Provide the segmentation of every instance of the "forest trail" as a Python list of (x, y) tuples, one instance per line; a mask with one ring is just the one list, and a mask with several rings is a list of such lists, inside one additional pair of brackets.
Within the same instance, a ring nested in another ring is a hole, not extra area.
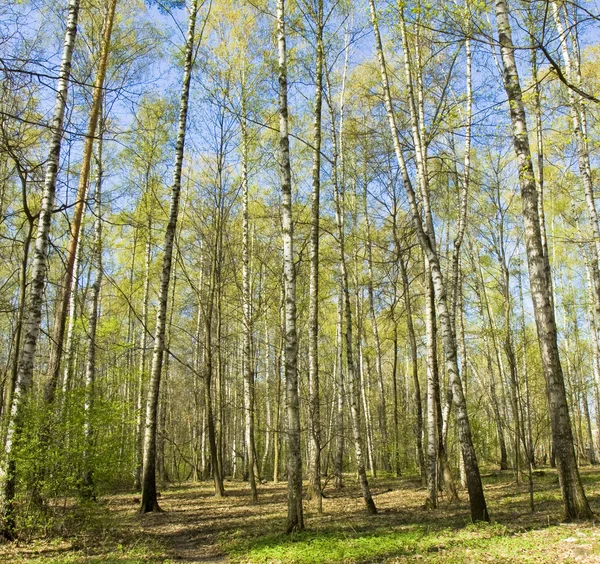
[[(186, 483), (163, 490), (160, 500), (164, 513), (125, 517), (138, 525), (143, 537), (156, 540), (164, 549), (169, 560), (185, 562), (394, 562), (418, 560), (445, 562), (555, 562), (559, 561), (600, 563), (600, 530), (593, 524), (566, 524), (560, 522), (560, 499), (556, 473), (549, 468), (536, 472), (536, 513), (532, 515), (528, 509), (527, 483), (515, 484), (512, 472), (493, 472), (486, 475), (484, 480), (494, 523), (490, 525), (469, 525), (469, 512), (465, 491), (459, 503), (450, 505), (445, 500), (438, 511), (428, 511), (423, 508), (426, 493), (416, 478), (380, 478), (372, 480), (374, 497), (380, 514), (369, 517), (364, 510), (360, 491), (353, 478), (347, 477), (347, 486), (339, 493), (326, 484), (323, 515), (317, 515), (310, 503), (305, 502), (307, 532), (290, 537), (283, 534), (286, 514), (286, 483), (260, 485), (258, 503), (250, 504), (248, 484), (237, 481), (226, 481), (226, 497), (215, 499), (211, 483)], [(583, 468), (582, 472), (593, 508), (600, 512), (600, 472), (595, 468)], [(132, 509), (117, 505), (117, 511)]]
[[(330, 483), (326, 483), (323, 515), (317, 515), (309, 501), (304, 504), (307, 531), (285, 536), (286, 500), (287, 483), (259, 485), (259, 503), (250, 504), (248, 484), (240, 481), (225, 481), (227, 496), (220, 499), (214, 497), (212, 483), (180, 483), (163, 489), (159, 500), (163, 513), (137, 514), (138, 496), (132, 493), (109, 496), (101, 500), (93, 517), (88, 515), (88, 528), (58, 539), (27, 541), (0, 546), (0, 562), (82, 563), (125, 562), (129, 564), (184, 562), (188, 563), (261, 562), (310, 564), (386, 562), (391, 563), (416, 561), (446, 563), (498, 562), (507, 563), (600, 563), (600, 528), (593, 522), (567, 524), (560, 522), (561, 502), (555, 470), (545, 468), (535, 472), (536, 513), (529, 513), (527, 483), (515, 484), (512, 472), (488, 472), (483, 476), (493, 524), (471, 524), (465, 491), (461, 492), (461, 502), (452, 505), (443, 499), (437, 511), (426, 511), (423, 506), (427, 492), (416, 477), (371, 479), (374, 497), (379, 513), (373, 517), (367, 515), (354, 475), (346, 475), (346, 485), (341, 492), (334, 491)], [(582, 473), (592, 508), (600, 514), (600, 468), (584, 467)]]

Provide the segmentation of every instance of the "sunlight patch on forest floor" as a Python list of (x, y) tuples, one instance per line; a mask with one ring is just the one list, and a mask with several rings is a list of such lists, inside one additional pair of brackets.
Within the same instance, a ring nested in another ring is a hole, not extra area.
[[(286, 513), (286, 484), (269, 484), (260, 486), (258, 504), (248, 504), (249, 490), (244, 482), (226, 481), (227, 497), (215, 499), (210, 483), (175, 485), (163, 490), (160, 502), (165, 512), (141, 516), (136, 513), (137, 501), (135, 494), (107, 496), (86, 527), (76, 535), (56, 540), (39, 540), (11, 545), (0, 545), (0, 560), (19, 562), (217, 562), (296, 562), (300, 563), (421, 561), (426, 562), (600, 562), (600, 529), (593, 523), (570, 524), (560, 523), (561, 506), (556, 473), (545, 468), (535, 476), (537, 512), (529, 513), (527, 483), (515, 484), (513, 474), (493, 472), (483, 477), (491, 514), (494, 520), (492, 524), (471, 524), (464, 491), (460, 503), (451, 505), (443, 500), (438, 511), (423, 510), (425, 491), (414, 478), (378, 478), (371, 481), (379, 515), (367, 516), (353, 476), (346, 477), (347, 486), (340, 493), (326, 488), (322, 515), (317, 515), (309, 502), (305, 502), (306, 532), (293, 535), (283, 535)], [(600, 470), (585, 467), (582, 472), (592, 507), (600, 512)]]

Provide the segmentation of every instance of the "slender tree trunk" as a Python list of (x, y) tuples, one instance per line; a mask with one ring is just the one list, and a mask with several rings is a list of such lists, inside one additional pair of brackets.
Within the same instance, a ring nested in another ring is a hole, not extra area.
[(271, 369), (271, 344), (270, 335), (268, 330), (266, 318), (265, 317), (264, 328), (265, 358), (265, 408), (266, 412), (265, 431), (265, 445), (261, 463), (261, 474), (266, 481), (266, 475), (267, 463), (271, 458), (271, 445), (273, 433), (273, 409), (272, 386), (270, 373)]
[(358, 358), (358, 382), (362, 404), (362, 408), (365, 419), (366, 445), (367, 449), (367, 460), (370, 472), (373, 477), (377, 477), (374, 442), (372, 426), (372, 420), (367, 397), (370, 393), (370, 368), (367, 361), (367, 371), (364, 366), (365, 360), (363, 352), (362, 339), (363, 329), (361, 320), (363, 315), (359, 305), (360, 299), (357, 293), (356, 299), (357, 303), (357, 311), (356, 315), (357, 321), (357, 339), (356, 346)]
[[(73, 269), (72, 294), (69, 304), (67, 334), (64, 352), (65, 360), (63, 375), (62, 386), (61, 411), (64, 417), (63, 407), (66, 401), (66, 396), (71, 386), (71, 382), (73, 370), (73, 350), (75, 346), (75, 322), (77, 314), (76, 300), (77, 290), (77, 284), (79, 277), (79, 271), (81, 248), (81, 244), (78, 243), (75, 254), (75, 260)], [(87, 200), (87, 193), (85, 197)]]
[(337, 378), (336, 387), (336, 450), (334, 462), (335, 488), (339, 491), (343, 486), (343, 470), (344, 448), (344, 405), (345, 400), (344, 379), (343, 346), (343, 294), (340, 282), (340, 287), (337, 299), (336, 347)]
[(292, 213), (291, 172), (289, 149), (287, 83), (287, 64), (285, 22), (285, 0), (277, 0), (278, 73), (279, 89), (279, 125), (281, 172), (281, 188), (282, 196), (281, 203), (285, 297), (285, 371), (287, 395), (288, 435), (288, 507), (287, 532), (304, 530), (302, 499), (302, 466), (300, 442), (300, 416), (298, 386), (298, 349), (296, 319), (296, 274), (294, 260), (293, 219)]
[[(600, 397), (599, 393), (600, 379), (600, 340), (598, 336), (598, 329), (594, 315), (594, 293), (589, 265), (589, 261), (586, 255), (586, 268), (589, 304), (588, 313), (588, 322), (589, 330), (592, 336), (593, 366), (594, 380), (592, 384), (596, 406), (596, 426), (600, 434)], [(596, 446), (596, 459), (600, 459), (600, 439)]]
[(215, 489), (215, 496), (219, 498), (224, 496), (224, 489), (222, 477), (220, 472), (217, 435), (215, 421), (213, 394), (214, 355), (213, 336), (213, 317), (217, 281), (218, 257), (220, 252), (219, 233), (222, 228), (221, 207), (220, 202), (217, 211), (214, 246), (211, 264), (210, 287), (205, 322), (204, 364), (205, 370), (204, 390), (205, 394), (206, 432), (208, 437), (210, 470), (212, 475)]
[(430, 269), (426, 263), (425, 274), (426, 324), (427, 342), (427, 455), (426, 478), (427, 496), (426, 507), (433, 509), (438, 508), (437, 490), (438, 492), (437, 475), (438, 461), (437, 457), (438, 437), (436, 399), (436, 385), (437, 371), (435, 367), (437, 360), (436, 340), (435, 299), (431, 279)]
[(45, 391), (45, 398), (48, 403), (53, 401), (60, 374), (60, 368), (63, 352), (63, 344), (67, 313), (71, 299), (73, 278), (82, 220), (85, 208), (88, 185), (94, 142), (102, 104), (103, 94), (103, 87), (106, 73), (116, 6), (118, 0), (107, 0), (105, 18), (102, 33), (102, 40), (96, 77), (93, 90), (91, 108), (84, 148), (78, 187), (73, 216), (70, 222), (70, 237), (67, 249), (65, 271), (59, 293), (53, 333), (53, 346), (49, 366), (49, 373), (50, 377)]
[(274, 454), (273, 467), (273, 483), (279, 483), (279, 465), (281, 445), (281, 395), (282, 373), (284, 376), (285, 364), (285, 337), (286, 333), (285, 326), (285, 291), (283, 282), (280, 287), (280, 337), (278, 351), (276, 371), (277, 385), (277, 404), (275, 434)]
[(51, 134), (47, 164), (36, 237), (26, 318), (24, 328), (23, 344), (20, 355), (16, 385), (8, 420), (8, 426), (4, 452), (0, 465), (0, 509), (1, 513), (0, 536), (7, 538), (14, 538), (14, 512), (13, 505), (16, 483), (14, 446), (20, 435), (24, 424), (23, 413), (26, 397), (32, 386), (34, 362), (42, 319), (42, 309), (44, 302), (44, 290), (47, 274), (47, 255), (50, 229), (55, 197), (57, 177), (63, 133), (63, 125), (71, 68), (71, 61), (77, 29), (80, 0), (69, 0), (67, 22), (61, 62), (56, 92), (56, 100), (51, 125)]
[(548, 276), (548, 256), (544, 254), (540, 229), (537, 190), (530, 151), (525, 112), (515, 59), (507, 4), (506, 0), (496, 0), (496, 17), (503, 64), (504, 84), (509, 102), (515, 152), (518, 160), (526, 244), (531, 290), (543, 369), (545, 375), (553, 442), (564, 506), (564, 514), (566, 519), (590, 518), (592, 514), (580, 478), (573, 445), (573, 439), (562, 368), (557, 343), (557, 332)]
[[(347, 372), (350, 398), (350, 413), (358, 476), (364, 501), (369, 514), (376, 514), (377, 510), (371, 494), (365, 468), (360, 416), (360, 389), (354, 357), (354, 351), (352, 316), (345, 245), (343, 190), (343, 117), (345, 78), (345, 71), (340, 100), (340, 127), (339, 138), (335, 125), (335, 115), (331, 101), (331, 95), (328, 96), (330, 113), (334, 155), (332, 161), (332, 180), (336, 213), (336, 222), (340, 255), (339, 264), (343, 307), (345, 322), (345, 333)], [(331, 94), (328, 74), (327, 76), (329, 93)], [(342, 178), (339, 177), (338, 168), (342, 173)]]
[(96, 500), (96, 491), (93, 472), (94, 468), (93, 458), (95, 429), (93, 423), (93, 415), (95, 395), (97, 336), (97, 329), (99, 314), (99, 305), (103, 274), (102, 257), (102, 207), (101, 198), (103, 174), (102, 149), (102, 126), (101, 128), (96, 160), (97, 168), (96, 184), (94, 199), (94, 213), (95, 217), (94, 228), (93, 254), (91, 267), (95, 272), (95, 278), (92, 287), (92, 298), (90, 304), (88, 335), (88, 349), (85, 373), (84, 430), (83, 473), (80, 489), (80, 494), (85, 499)]
[(247, 120), (245, 105), (245, 93), (242, 92), (242, 189), (243, 211), (242, 240), (242, 268), (244, 339), (243, 349), (244, 359), (244, 400), (245, 422), (245, 442), (248, 455), (248, 479), (251, 492), (251, 501), (256, 502), (258, 498), (254, 468), (254, 365), (252, 355), (252, 333), (253, 329), (250, 284), (249, 247), (249, 202), (248, 169), (248, 143)]
[(146, 411), (145, 432), (143, 461), (141, 513), (159, 511), (156, 488), (156, 450), (158, 405), (160, 396), (160, 384), (163, 365), (163, 356), (165, 348), (165, 332), (174, 242), (178, 217), (181, 188), (181, 179), (184, 155), (189, 93), (193, 62), (197, 8), (197, 0), (192, 0), (189, 18), (189, 25), (186, 39), (184, 72), (180, 104), (179, 121), (171, 199), (168, 222), (165, 235), (160, 288), (152, 363)]
[(321, 136), (324, 46), (323, 41), (323, 0), (318, 0), (315, 18), (316, 48), (315, 59), (315, 102), (313, 130), (313, 143), (314, 147), (312, 173), (311, 216), (311, 227), (309, 249), (310, 271), (309, 304), (308, 366), (309, 388), (309, 485), (307, 497), (314, 501), (318, 513), (322, 513), (322, 498), (320, 472), (321, 468), (321, 416), (320, 412), (318, 340), (319, 326), (319, 263), (321, 156)]
[(136, 435), (135, 439), (136, 455), (136, 464), (134, 476), (134, 489), (137, 491), (141, 489), (141, 481), (143, 458), (144, 402), (144, 395), (146, 379), (146, 359), (147, 339), (149, 331), (148, 324), (149, 288), (152, 245), (152, 218), (148, 213), (146, 242), (144, 275), (141, 318), (142, 322), (140, 345), (140, 352), (138, 374), (138, 386), (136, 402)]
[[(407, 267), (405, 261), (399, 242), (396, 242), (397, 254), (397, 259), (400, 270), (403, 286), (408, 337), (410, 349), (412, 378), (414, 391), (414, 398), (416, 414), (416, 426), (415, 433), (419, 470), (422, 484), (427, 482), (427, 474), (423, 449), (423, 415), (422, 402), (418, 370), (418, 358), (417, 343), (413, 320), (411, 296)], [(430, 344), (433, 349), (433, 356), (437, 356), (435, 339), (434, 335), (434, 341)], [(429, 371), (431, 358), (429, 358), (429, 352), (430, 346), (428, 346), (428, 387), (430, 378)], [(435, 326), (432, 330), (435, 332)]]
[(23, 253), (20, 267), (19, 290), (19, 301), (13, 346), (10, 379), (8, 383), (1, 426), (2, 434), (3, 445), (6, 437), (5, 419), (8, 424), (9, 423), (12, 404), (17, 382), (19, 362), (22, 340), (22, 334), (24, 318), (26, 310), (27, 276), (27, 270), (29, 259), (30, 249), (34, 231), (35, 224), (35, 220), (30, 211), (27, 201), (27, 182), (26, 173), (17, 165), (22, 184), (22, 192), (23, 206), (27, 219), (27, 228), (23, 244)]
[[(420, 134), (415, 122), (415, 110), (411, 111), (414, 134), (416, 160), (420, 171), (419, 177), (425, 217), (424, 223), (401, 147), (390, 91), (389, 81), (375, 7), (374, 0), (369, 0), (384, 93), (385, 104), (396, 155), (409, 201), (412, 219), (421, 246), (431, 266), (433, 286), (435, 291), (437, 312), (441, 327), (446, 367), (452, 387), (458, 429), (462, 453), (466, 470), (472, 520), (489, 520), (477, 458), (473, 443), (467, 408), (460, 376), (457, 358), (457, 345), (449, 313), (446, 289), (436, 248), (435, 235), (429, 202), (426, 167), (419, 138)], [(410, 93), (411, 83), (409, 79), (409, 100), (414, 108), (414, 96)], [(405, 54), (407, 61), (409, 54), (405, 44)]]
[[(500, 460), (499, 465), (501, 471), (508, 469), (508, 456), (505, 438), (503, 419), (497, 392), (492, 359), (492, 355), (489, 344), (488, 331), (483, 327), (482, 334), (488, 371), (490, 391), (490, 397), (496, 425), (498, 438), (498, 443), (500, 450)], [(504, 376), (504, 372), (500, 353), (495, 334), (495, 327), (493, 321), (487, 294), (486, 286), (481, 265), (481, 261), (472, 257), (473, 265), (477, 272), (477, 277), (478, 283), (476, 293), (479, 300), (481, 320), (487, 319), (489, 327), (489, 333), (491, 333), (500, 379), (501, 381)]]
[(375, 305), (374, 286), (373, 261), (371, 227), (367, 202), (367, 182), (365, 178), (363, 196), (363, 204), (365, 217), (367, 262), (368, 268), (368, 283), (369, 311), (371, 319), (376, 356), (375, 360), (376, 364), (376, 370), (379, 395), (379, 409), (378, 416), (379, 424), (383, 446), (383, 464), (384, 470), (389, 472), (391, 468), (390, 447), (388, 438), (387, 417), (387, 404), (383, 373), (381, 342)]
[[(585, 198), (588, 209), (589, 220), (593, 238), (593, 255), (590, 266), (596, 300), (595, 316), (598, 324), (600, 320), (600, 270), (599, 266), (600, 254), (600, 227), (596, 205), (588, 142), (587, 121), (585, 108), (582, 98), (571, 89), (568, 89), (569, 102), (570, 106), (573, 131), (575, 139), (579, 171), (584, 189)], [(571, 83), (576, 84), (580, 83), (581, 79), (577, 57), (572, 57), (569, 48), (568, 38), (561, 17), (561, 11), (557, 2), (553, 1), (552, 6), (553, 17), (559, 34), (562, 57), (565, 64), (566, 74)]]

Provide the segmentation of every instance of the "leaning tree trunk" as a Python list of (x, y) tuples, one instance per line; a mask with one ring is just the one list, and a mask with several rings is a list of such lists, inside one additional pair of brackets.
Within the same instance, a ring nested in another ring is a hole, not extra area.
[(181, 189), (181, 181), (184, 153), (189, 94), (193, 62), (196, 17), (198, 0), (192, 0), (186, 41), (184, 71), (180, 105), (178, 132), (169, 218), (165, 235), (158, 309), (150, 380), (146, 410), (145, 433), (143, 460), (141, 513), (160, 511), (157, 499), (156, 482), (156, 454), (158, 405), (160, 394), (160, 385), (165, 345), (165, 333), (169, 292), (169, 287)]
[(25, 397), (32, 387), (34, 362), (41, 325), (47, 269), (47, 254), (51, 221), (55, 197), (57, 177), (63, 133), (63, 123), (67, 99), (72, 57), (77, 28), (80, 0), (69, 0), (68, 16), (61, 63), (58, 80), (56, 100), (50, 129), (51, 133), (47, 165), (38, 223), (31, 276), (30, 292), (26, 318), (24, 335), (14, 395), (8, 418), (8, 425), (4, 453), (0, 465), (0, 509), (1, 513), (0, 535), (11, 539), (14, 535), (14, 520), (13, 503), (15, 494), (16, 474), (14, 448), (23, 428), (23, 412)]
[(312, 175), (310, 252), (309, 321), (308, 349), (309, 361), (308, 365), (309, 387), (309, 486), (308, 495), (309, 499), (314, 499), (316, 507), (318, 513), (322, 513), (322, 498), (320, 474), (321, 460), (321, 432), (319, 382), (318, 343), (319, 323), (319, 273), (320, 204), (321, 162), (321, 135), (324, 48), (323, 41), (323, 0), (318, 0), (318, 4), (315, 23), (316, 31), (315, 107), (313, 130), (313, 143), (314, 147)]
[(281, 167), (281, 203), (285, 299), (285, 372), (287, 395), (288, 435), (288, 505), (287, 532), (304, 530), (302, 499), (302, 468), (300, 434), (300, 416), (298, 386), (298, 349), (296, 319), (296, 274), (294, 260), (292, 202), (291, 185), (291, 170), (289, 150), (287, 82), (287, 63), (285, 25), (285, 0), (277, 0), (278, 75), (279, 89), (279, 132)]
[(592, 514), (581, 482), (575, 455), (572, 431), (562, 368), (558, 351), (556, 322), (550, 292), (550, 281), (548, 277), (548, 257), (543, 250), (538, 211), (538, 196), (529, 143), (525, 111), (515, 58), (510, 25), (507, 0), (496, 0), (496, 17), (503, 67), (503, 80), (509, 103), (513, 134), (514, 149), (519, 163), (519, 176), (525, 232), (525, 240), (533, 305), (548, 400), (554, 450), (563, 500), (564, 515), (567, 519), (590, 518)]
[[(596, 205), (588, 139), (586, 111), (582, 98), (571, 89), (568, 89), (569, 103), (571, 111), (572, 124), (575, 141), (579, 171), (583, 186), (586, 203), (588, 209), (589, 221), (594, 243), (592, 247), (593, 251), (590, 267), (593, 284), (593, 290), (595, 294), (595, 307), (594, 312), (596, 323), (600, 324), (600, 227)], [(571, 83), (579, 83), (581, 79), (577, 57), (571, 57), (566, 31), (560, 15), (560, 9), (556, 1), (552, 1), (552, 10), (555, 23), (560, 38), (561, 52), (565, 66), (567, 77)]]
[[(421, 246), (430, 264), (438, 316), (441, 328), (446, 367), (452, 388), (461, 449), (466, 470), (472, 520), (489, 520), (478, 463), (473, 441), (466, 403), (458, 366), (456, 338), (452, 326), (448, 303), (446, 288), (436, 247), (435, 236), (430, 208), (424, 155), (414, 107), (414, 96), (411, 92), (411, 80), (408, 81), (416, 159), (419, 170), (419, 184), (425, 210), (425, 220), (423, 220), (401, 147), (391, 96), (389, 81), (375, 7), (374, 0), (369, 1), (383, 87), (386, 110), (395, 151), (408, 198), (413, 222)], [(405, 41), (405, 55), (407, 59), (409, 55)]]
[(96, 77), (93, 90), (91, 109), (84, 149), (73, 216), (70, 222), (70, 238), (68, 243), (64, 276), (57, 304), (53, 334), (53, 346), (49, 366), (49, 378), (45, 393), (47, 403), (53, 401), (59, 377), (63, 350), (63, 344), (67, 314), (73, 286), (73, 278), (82, 220), (86, 202), (86, 195), (91, 165), (94, 141), (104, 93), (103, 86), (106, 73), (116, 6), (118, 0), (108, 0), (102, 34), (102, 41)]

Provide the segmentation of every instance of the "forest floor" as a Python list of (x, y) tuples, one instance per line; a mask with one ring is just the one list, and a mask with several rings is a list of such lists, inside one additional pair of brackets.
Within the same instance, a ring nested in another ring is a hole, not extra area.
[[(600, 562), (600, 529), (595, 522), (568, 524), (560, 522), (561, 504), (556, 473), (548, 468), (537, 472), (535, 478), (536, 513), (529, 513), (528, 488), (526, 483), (516, 484), (512, 472), (493, 472), (483, 477), (492, 523), (471, 525), (465, 491), (461, 496), (461, 502), (451, 505), (442, 499), (440, 510), (424, 510), (425, 491), (414, 477), (370, 479), (379, 514), (371, 517), (366, 514), (354, 477), (346, 477), (346, 486), (340, 493), (326, 486), (322, 515), (316, 514), (311, 503), (305, 501), (305, 533), (284, 535), (286, 512), (286, 485), (267, 483), (259, 488), (259, 503), (250, 504), (248, 486), (242, 482), (226, 481), (227, 497), (216, 499), (210, 483), (183, 483), (163, 489), (160, 501), (163, 513), (138, 515), (136, 494), (124, 494), (104, 497), (95, 508), (76, 509), (77, 533), (69, 533), (65, 523), (65, 534), (57, 538), (20, 541), (0, 546), (0, 561), (57, 563), (84, 562), (123, 562), (127, 563), (158, 562), (218, 563), (223, 562), (303, 563), (368, 562), (516, 562)], [(600, 468), (582, 468), (582, 474), (592, 507), (600, 518)]]

